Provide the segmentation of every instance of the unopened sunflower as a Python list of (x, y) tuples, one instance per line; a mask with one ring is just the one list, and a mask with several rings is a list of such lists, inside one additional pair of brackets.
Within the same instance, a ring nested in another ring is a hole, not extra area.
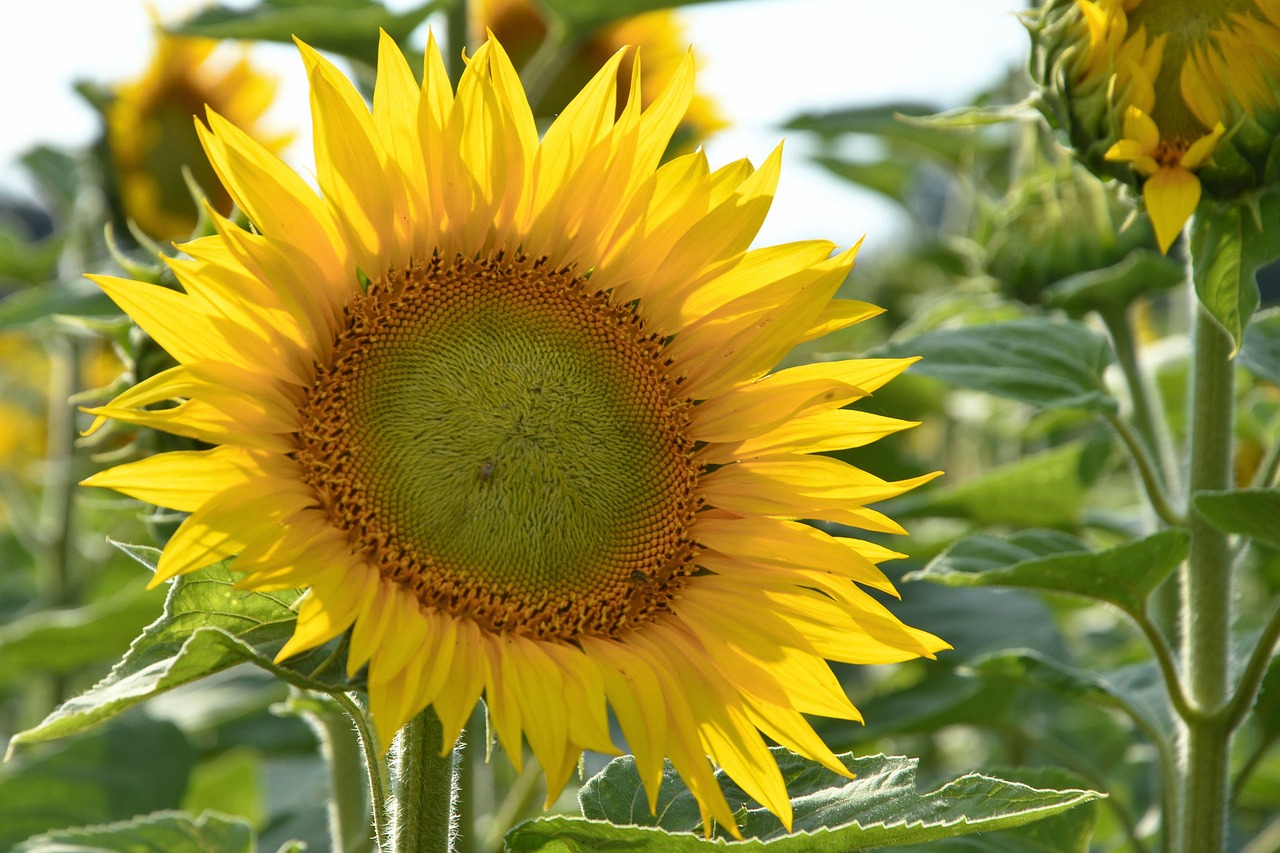
[[(669, 8), (638, 14), (599, 27), (587, 37), (576, 41), (564, 52), (563, 60), (533, 105), (536, 116), (549, 118), (558, 114), (586, 83), (621, 48), (632, 45), (642, 55), (647, 69), (641, 99), (645, 107), (666, 87), (684, 61), (688, 48), (679, 14)], [(489, 31), (503, 45), (517, 68), (523, 70), (545, 44), (550, 29), (545, 14), (534, 0), (480, 0), (472, 4), (472, 39), (481, 42)], [(696, 90), (674, 135), (673, 148), (682, 152), (692, 150), (712, 133), (724, 127), (725, 123), (714, 101)], [(630, 65), (622, 65), (618, 75), (618, 108), (623, 108), (630, 85)]]
[(1280, 0), (1049, 0), (1030, 24), (1036, 44), (1032, 71), (1043, 85), (1055, 119), (1065, 128), (1075, 149), (1095, 172), (1120, 178), (1140, 188), (1162, 249), (1167, 251), (1204, 195), (1220, 199), (1235, 198), (1280, 178)]
[(197, 221), (197, 211), (182, 175), (182, 167), (187, 165), (217, 211), (229, 214), (232, 201), (209, 166), (192, 123), (193, 116), (203, 115), (206, 104), (263, 142), (273, 151), (280, 151), (290, 138), (286, 135), (270, 135), (259, 129), (259, 121), (274, 97), (277, 82), (255, 71), (243, 55), (232, 62), (223, 62), (224, 57), (212, 56), (218, 44), (215, 40), (172, 36), (157, 27), (155, 54), (143, 76), (116, 89), (105, 111), (108, 145), (123, 212), (153, 239), (166, 240), (189, 237)]
[(615, 113), (616, 54), (540, 139), (515, 70), (496, 41), (475, 51), (454, 93), (433, 41), (420, 86), (397, 48), (384, 35), (371, 113), (349, 81), (311, 48), (301, 46), (311, 83), (319, 192), (215, 111), (201, 135), (210, 159), (253, 231), (216, 217), (217, 234), (182, 246), (191, 259), (170, 260), (183, 292), (102, 275), (95, 280), (180, 362), (92, 413), (203, 440), (216, 448), (169, 453), (111, 469), (87, 481), (191, 514), (163, 550), (154, 584), (233, 556), (243, 589), (308, 588), (282, 660), (351, 630), (347, 668), (366, 671), (371, 711), (384, 740), (431, 704), (451, 746), (482, 693), (496, 734), (517, 766), (526, 740), (556, 795), (586, 749), (615, 753), (605, 708), (612, 708), (653, 803), (667, 755), (710, 818), (737, 830), (707, 756), (789, 825), (788, 791), (761, 734), (844, 774), (803, 715), (860, 719), (825, 661), (884, 663), (932, 655), (946, 644), (902, 623), (862, 587), (893, 592), (876, 563), (895, 553), (859, 539), (836, 539), (797, 520), (817, 519), (888, 533), (902, 528), (866, 504), (903, 493), (931, 476), (890, 483), (821, 453), (864, 444), (911, 424), (846, 408), (908, 367), (909, 359), (842, 360), (769, 371), (795, 345), (878, 313), (872, 305), (833, 298), (855, 256), (818, 240), (747, 251), (775, 193), (780, 151), (757, 169), (741, 160), (712, 172), (702, 152), (657, 164), (693, 93), (689, 59), (648, 109), (640, 110), (638, 66), (625, 109)]

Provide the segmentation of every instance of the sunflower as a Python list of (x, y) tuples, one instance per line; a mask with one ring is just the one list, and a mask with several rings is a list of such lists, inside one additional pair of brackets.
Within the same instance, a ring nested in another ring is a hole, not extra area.
[(208, 39), (171, 36), (157, 26), (155, 54), (141, 78), (118, 87), (105, 111), (107, 140), (123, 213), (154, 239), (167, 240), (189, 236), (196, 224), (198, 215), (180, 171), (184, 165), (190, 168), (200, 187), (205, 188), (216, 211), (230, 213), (231, 198), (221, 186), (205, 158), (191, 118), (203, 112), (206, 103), (277, 152), (289, 142), (289, 135), (269, 135), (257, 127), (274, 96), (277, 82), (258, 73), (243, 56), (229, 65), (212, 56), (219, 42)]
[(482, 694), (496, 735), (518, 769), (526, 739), (556, 796), (586, 749), (614, 754), (606, 708), (612, 707), (654, 806), (665, 755), (690, 786), (706, 820), (737, 829), (707, 756), (790, 826), (791, 809), (783, 779), (762, 734), (842, 774), (847, 772), (802, 715), (861, 719), (825, 662), (884, 663), (931, 656), (946, 644), (899, 621), (864, 588), (894, 592), (877, 563), (900, 554), (857, 538), (834, 538), (796, 519), (807, 518), (898, 534), (903, 528), (866, 504), (904, 493), (933, 475), (890, 483), (819, 452), (861, 445), (913, 424), (845, 408), (905, 370), (911, 359), (854, 359), (769, 371), (794, 345), (877, 314), (874, 306), (833, 298), (855, 256), (818, 240), (747, 251), (776, 189), (780, 149), (757, 170), (743, 160), (711, 172), (701, 151), (657, 164), (693, 93), (689, 58), (647, 110), (640, 110), (638, 57), (626, 108), (614, 112), (621, 52), (608, 61), (541, 139), (512, 64), (496, 40), (478, 48), (453, 92), (434, 41), (429, 42), (422, 85), (384, 33), (372, 108), (327, 60), (300, 44), (311, 84), (319, 194), (263, 147), (212, 110), (200, 135), (213, 165), (254, 230), (214, 217), (218, 233), (183, 245), (190, 258), (168, 260), (184, 292), (102, 275), (94, 280), (180, 363), (90, 413), (203, 440), (215, 448), (164, 454), (113, 468), (86, 481), (190, 514), (164, 549), (153, 584), (232, 556), (245, 590), (308, 589), (282, 660), (350, 630), (348, 670), (366, 669), (371, 714), (385, 741), (423, 707), (433, 706), (452, 745)]
[(1254, 188), (1270, 177), (1269, 161), (1280, 122), (1280, 0), (1051, 0), (1043, 10), (1037, 37), (1048, 49), (1038, 74), (1064, 98), (1064, 121), (1087, 162), (1099, 152), (1104, 160), (1090, 165), (1140, 186), (1161, 247), (1166, 252), (1197, 206), (1206, 185), (1216, 197), (1229, 197)]
[[(646, 107), (667, 86), (681, 65), (688, 50), (680, 17), (672, 10), (659, 10), (624, 18), (598, 28), (567, 52), (567, 58), (541, 96), (532, 105), (536, 116), (549, 118), (558, 114), (572, 98), (616, 52), (626, 46), (634, 46), (643, 54), (647, 70), (640, 103)], [(480, 42), (489, 31), (505, 47), (517, 68), (522, 70), (546, 40), (549, 28), (545, 15), (532, 0), (480, 0), (472, 5), (472, 38)], [(725, 123), (714, 101), (696, 90), (674, 136), (673, 148), (682, 152), (691, 150), (709, 135), (724, 127)], [(630, 88), (629, 65), (619, 67), (617, 107), (622, 108)]]

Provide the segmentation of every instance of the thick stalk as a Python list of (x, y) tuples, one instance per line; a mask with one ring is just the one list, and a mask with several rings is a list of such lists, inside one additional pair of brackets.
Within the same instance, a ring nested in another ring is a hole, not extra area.
[(428, 707), (406, 725), (397, 737), (395, 745), (395, 853), (450, 853), (455, 832), (456, 748), (442, 753), (443, 726), (432, 708)]
[[(80, 390), (78, 342), (73, 337), (55, 332), (46, 341), (49, 360), (49, 372), (45, 468), (42, 474), (41, 506), (36, 531), (37, 552), (36, 557), (37, 575), (42, 605), (50, 610), (74, 605), (76, 596), (72, 576), (74, 548), (75, 470), (75, 430), (74, 409), (69, 399)], [(45, 683), (33, 709), (38, 719), (66, 698), (66, 685), (64, 676), (54, 675)]]
[(1197, 302), (1194, 339), (1188, 497), (1187, 511), (1192, 536), (1189, 556), (1181, 575), (1184, 675), (1192, 713), (1184, 716), (1180, 753), (1180, 829), (1175, 849), (1182, 853), (1215, 853), (1224, 849), (1228, 785), (1228, 755), (1231, 731), (1222, 714), (1229, 693), (1232, 578), (1227, 536), (1194, 511), (1193, 497), (1199, 491), (1229, 489), (1232, 479), (1233, 393), (1233, 366), (1229, 337)]

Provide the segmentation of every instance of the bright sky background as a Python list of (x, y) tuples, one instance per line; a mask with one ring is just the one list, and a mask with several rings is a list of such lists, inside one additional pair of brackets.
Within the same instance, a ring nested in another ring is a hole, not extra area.
[[(735, 0), (691, 6), (684, 11), (688, 38), (702, 59), (699, 87), (716, 99), (733, 126), (705, 145), (713, 167), (746, 155), (758, 165), (783, 136), (780, 125), (799, 112), (904, 100), (932, 102), (944, 108), (960, 105), (1010, 66), (1024, 64), (1029, 39), (1013, 13), (1024, 5), (1017, 0)], [(27, 184), (12, 163), (19, 154), (40, 142), (82, 146), (98, 134), (97, 118), (70, 88), (77, 78), (109, 83), (134, 77), (145, 67), (151, 50), (147, 4), (139, 0), (0, 0), (0, 106), (6, 119), (0, 126), (0, 191), (22, 191)], [(788, 142), (778, 197), (757, 244), (826, 237), (845, 247), (867, 233), (870, 249), (904, 226), (891, 204), (840, 182), (808, 163), (800, 138)], [(280, 127), (300, 127), (302, 140), (308, 139), (306, 85), (295, 50), (284, 46), (257, 47), (254, 61), (283, 80), (274, 120)], [(163, 20), (171, 20), (194, 7), (191, 0), (149, 0)], [(310, 152), (305, 143), (290, 150), (289, 160), (309, 172)], [(393, 9), (416, 5), (412, 0), (387, 0)]]

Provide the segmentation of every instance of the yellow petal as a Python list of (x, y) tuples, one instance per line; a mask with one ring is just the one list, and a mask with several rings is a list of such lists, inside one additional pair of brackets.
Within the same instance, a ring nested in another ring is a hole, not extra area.
[(1187, 169), (1196, 169), (1205, 163), (1212, 155), (1219, 140), (1225, 131), (1224, 125), (1220, 122), (1214, 126), (1212, 131), (1194, 142), (1180, 158), (1179, 165)]
[(1201, 194), (1200, 181), (1193, 173), (1179, 166), (1161, 169), (1147, 179), (1143, 186), (1144, 200), (1156, 234), (1161, 251), (1166, 253), (1194, 212)]
[(1124, 138), (1133, 141), (1143, 153), (1150, 154), (1158, 148), (1160, 141), (1160, 134), (1157, 125), (1145, 111), (1133, 106), (1126, 108), (1124, 119)]
[(148, 503), (184, 512), (193, 512), (216, 495), (232, 487), (264, 475), (252, 453), (238, 447), (225, 446), (203, 451), (178, 451), (160, 454), (102, 471), (82, 481), (82, 485), (110, 488)]

